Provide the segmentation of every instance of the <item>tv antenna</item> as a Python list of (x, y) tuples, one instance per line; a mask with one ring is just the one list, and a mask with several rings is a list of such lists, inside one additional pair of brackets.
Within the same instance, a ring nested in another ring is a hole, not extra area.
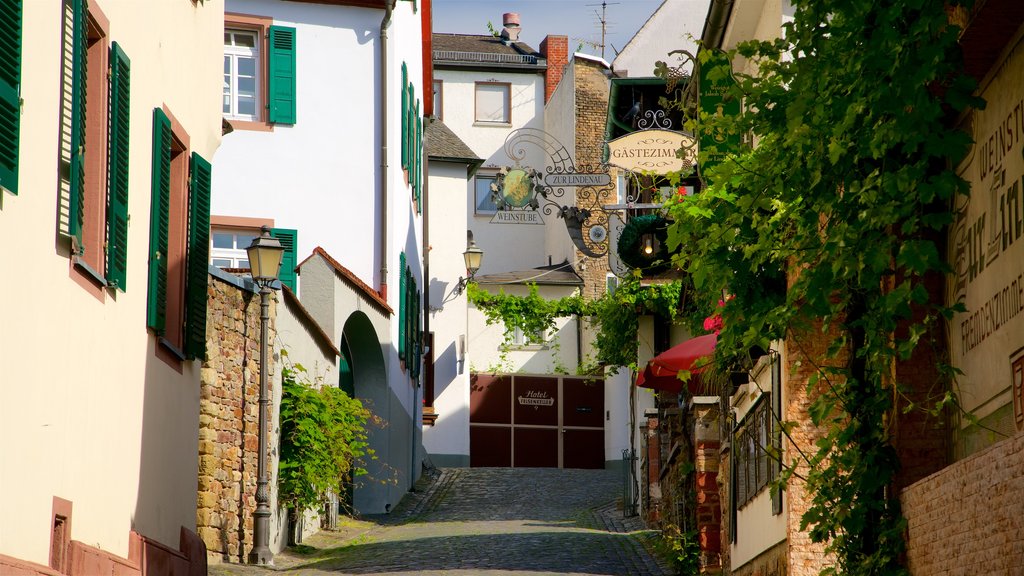
[(612, 2), (610, 3), (603, 0), (600, 4), (586, 4), (591, 7), (601, 6), (601, 11), (599, 14), (595, 8), (594, 13), (598, 17), (598, 21), (601, 27), (601, 40), (599, 45), (602, 59), (605, 57), (606, 33), (608, 22), (606, 16), (606, 10), (608, 5), (617, 5), (621, 3), (617, 2)]

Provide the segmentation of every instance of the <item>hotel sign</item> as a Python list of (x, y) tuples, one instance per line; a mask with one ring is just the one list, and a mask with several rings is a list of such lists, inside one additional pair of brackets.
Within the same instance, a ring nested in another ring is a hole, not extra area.
[(625, 135), (608, 143), (608, 163), (617, 167), (632, 171), (665, 174), (692, 168), (696, 161), (696, 143), (694, 139), (682, 133), (664, 130), (644, 130)]

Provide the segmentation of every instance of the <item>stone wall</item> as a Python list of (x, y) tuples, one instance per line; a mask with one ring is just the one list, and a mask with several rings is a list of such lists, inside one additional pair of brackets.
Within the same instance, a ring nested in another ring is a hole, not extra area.
[(790, 573), (787, 571), (788, 551), (787, 541), (781, 543), (767, 550), (740, 568), (732, 572), (732, 576), (786, 576)]
[[(260, 296), (211, 275), (208, 292), (207, 339), (207, 355), (201, 371), (197, 532), (205, 543), (210, 560), (244, 562), (252, 545), (252, 513), (255, 508), (255, 491), (258, 445), (258, 417), (260, 342)], [(272, 296), (268, 329), (268, 342), (275, 341), (276, 296)], [(273, 383), (274, 364), (271, 356), (267, 383)], [(268, 469), (273, 463), (268, 455)]]
[(901, 495), (903, 512), (907, 520), (907, 565), (914, 576), (945, 576), (987, 574), (1011, 575), (1024, 574), (1024, 455), (1024, 435), (1019, 434), (948, 467), (908, 487)]

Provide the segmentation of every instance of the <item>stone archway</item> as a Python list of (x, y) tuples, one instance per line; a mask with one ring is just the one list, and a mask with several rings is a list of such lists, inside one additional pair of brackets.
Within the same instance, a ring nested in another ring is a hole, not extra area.
[(390, 395), (384, 358), (381, 345), (371, 320), (362, 312), (356, 311), (346, 320), (342, 333), (342, 344), (346, 349), (354, 394), (377, 418), (378, 424), (371, 423), (367, 428), (369, 448), (375, 453), (375, 459), (366, 458), (358, 464), (368, 471), (367, 475), (354, 479), (353, 504), (355, 511), (361, 514), (373, 514), (385, 512), (389, 491), (389, 481), (392, 475), (386, 463), (390, 461), (387, 422), (390, 410)]

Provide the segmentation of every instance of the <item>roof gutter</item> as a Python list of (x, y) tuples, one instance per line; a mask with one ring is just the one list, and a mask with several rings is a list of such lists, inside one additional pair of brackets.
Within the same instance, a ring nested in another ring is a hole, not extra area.
[(388, 220), (389, 216), (388, 203), (388, 104), (388, 37), (387, 32), (397, 0), (387, 0), (384, 15), (380, 25), (381, 92), (381, 97), (379, 101), (381, 122), (380, 199), (380, 273), (379, 292), (382, 298), (387, 302), (388, 254)]

